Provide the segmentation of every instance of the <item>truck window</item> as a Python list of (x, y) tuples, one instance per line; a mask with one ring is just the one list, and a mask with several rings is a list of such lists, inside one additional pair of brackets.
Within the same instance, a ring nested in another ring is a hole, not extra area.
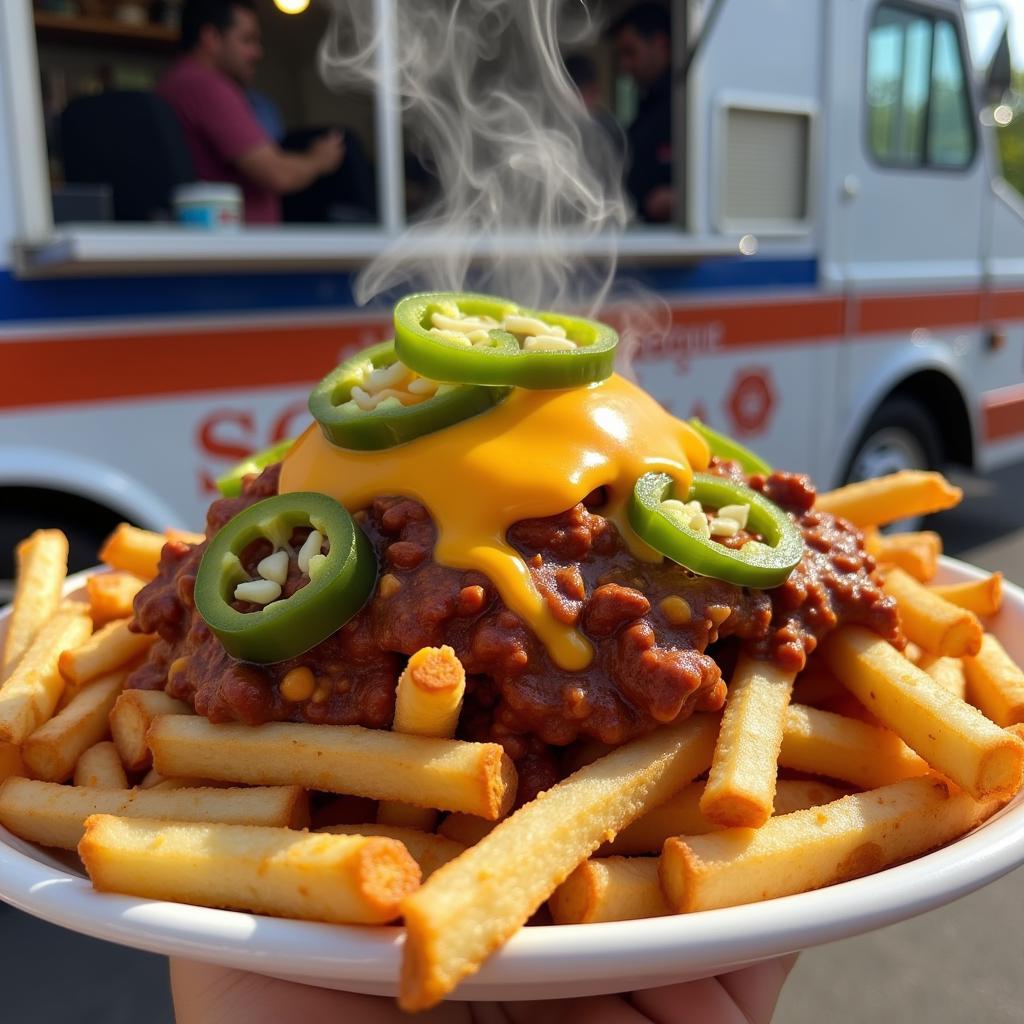
[(954, 21), (894, 4), (882, 3), (876, 8), (868, 38), (866, 86), (868, 142), (872, 155), (882, 164), (902, 168), (964, 168), (972, 162), (975, 148), (970, 102), (958, 32)]

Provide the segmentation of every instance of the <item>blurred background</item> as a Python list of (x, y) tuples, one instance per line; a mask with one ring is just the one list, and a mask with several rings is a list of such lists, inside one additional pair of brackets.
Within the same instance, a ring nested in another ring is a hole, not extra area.
[[(964, 507), (935, 521), (948, 550), (1024, 584), (1024, 13), (1024, 0), (680, 0), (661, 3), (593, 0), (590, 32), (578, 25), (560, 47), (566, 75), (589, 114), (579, 159), (629, 210), (607, 314), (631, 325), (620, 366), (679, 416), (697, 415), (783, 466), (811, 473), (822, 488), (902, 468), (950, 468), (970, 496)], [(402, 81), (394, 59), (404, 0), (5, 0), (0, 6), (0, 598), (10, 594), (13, 543), (40, 524), (59, 526), (71, 537), (73, 568), (94, 564), (99, 540), (122, 519), (153, 529), (201, 528), (216, 478), (236, 462), (304, 429), (308, 386), (354, 349), (388, 335), (386, 307), (355, 304), (356, 275), (413, 225), (426, 223), (446, 185), (401, 101)], [(782, 999), (778, 1021), (849, 1020), (1019, 1021), (1024, 989), (1015, 956), (1023, 890), (1020, 874), (919, 920), (805, 955)], [(163, 960), (70, 935), (0, 906), (6, 1019), (45, 1022), (171, 1020)], [(367, 57), (373, 88), (328, 88), (318, 54), (326, 36), (342, 51), (353, 39), (342, 8), (380, 28), (381, 46)], [(606, 243), (567, 227), (565, 243), (585, 266)], [(489, 242), (523, 260), (521, 232), (495, 229)], [(474, 241), (441, 230), (427, 239), (441, 257)], [(51, 984), (53, 961), (62, 963), (61, 985)], [(456, 0), (431, 0), (441, 13)]]

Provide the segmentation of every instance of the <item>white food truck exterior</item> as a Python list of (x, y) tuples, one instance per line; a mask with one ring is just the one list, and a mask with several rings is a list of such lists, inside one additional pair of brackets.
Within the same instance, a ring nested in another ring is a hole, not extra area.
[[(676, 101), (674, 158), (680, 211), (678, 227), (638, 229), (624, 237), (620, 272), (659, 294), (670, 310), (671, 330), (629, 346), (624, 367), (678, 416), (698, 415), (781, 465), (810, 472), (822, 486), (900, 466), (958, 462), (986, 471), (1024, 456), (1024, 202), (1000, 177), (993, 130), (983, 125), (961, 5), (953, 0), (725, 0), (707, 30)], [(401, 230), (400, 128), (386, 73), (378, 84), (377, 121), (381, 227), (372, 231), (285, 228), (214, 236), (158, 225), (54, 225), (51, 219), (30, 0), (5, 0), (0, 15), (0, 182), (0, 306), (0, 510), (31, 521), (34, 501), (57, 494), (154, 528), (200, 525), (216, 477), (241, 457), (302, 429), (309, 384), (355, 348), (388, 335), (387, 317), (354, 305), (350, 281), (361, 265)], [(708, 3), (679, 4), (675, 20), (694, 36)], [(377, 0), (377, 15), (387, 19), (390, 0)]]

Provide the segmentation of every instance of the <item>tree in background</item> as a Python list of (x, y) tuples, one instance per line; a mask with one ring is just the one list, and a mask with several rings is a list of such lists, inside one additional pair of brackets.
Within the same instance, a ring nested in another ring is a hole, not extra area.
[[(1024, 106), (1019, 99), (1014, 108), (1016, 115), (1010, 124), (997, 130), (1004, 177), (1020, 192), (1024, 195)], [(1017, 97), (1024, 97), (1024, 72), (1018, 72), (1015, 77), (1013, 90)]]

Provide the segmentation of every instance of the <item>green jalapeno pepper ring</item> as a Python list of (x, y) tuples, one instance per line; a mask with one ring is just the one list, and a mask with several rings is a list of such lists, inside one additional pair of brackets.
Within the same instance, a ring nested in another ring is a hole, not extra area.
[[(195, 586), (196, 609), (230, 655), (245, 662), (272, 663), (296, 657), (327, 638), (358, 612), (372, 593), (378, 570), (372, 545), (342, 505), (326, 495), (310, 492), (298, 492), (274, 496), (252, 505), (233, 518), (211, 539), (199, 566)], [(308, 583), (289, 597), (284, 597), (252, 612), (240, 612), (231, 606), (236, 585), (249, 579), (240, 559), (247, 546), (261, 538), (269, 539), (278, 550), (287, 546), (295, 528), (311, 526), (329, 539), (329, 552)]]
[(750, 529), (764, 537), (766, 541), (734, 550), (701, 535), (678, 515), (661, 508), (661, 503), (671, 496), (673, 479), (664, 473), (648, 473), (637, 479), (629, 507), (629, 520), (634, 531), (646, 542), (665, 556), (697, 574), (752, 588), (768, 589), (785, 582), (802, 558), (804, 547), (801, 531), (788, 514), (760, 493), (726, 479), (702, 474), (695, 474), (688, 497), (714, 509), (733, 504), (746, 504), (750, 506), (748, 522)]
[[(439, 293), (416, 293), (403, 299), (395, 307), (394, 318), (396, 351), (403, 362), (415, 371), (435, 380), (489, 386), (517, 386), (530, 389), (566, 389), (604, 380), (613, 373), (618, 334), (612, 328), (599, 322), (552, 312), (524, 309), (503, 298), (465, 293)], [(500, 324), (510, 315), (519, 315), (536, 318), (565, 330), (567, 338), (577, 344), (577, 349), (561, 351), (523, 351), (515, 336), (502, 328), (487, 329), (492, 345), (477, 348), (430, 333), (434, 312), (448, 315), (489, 316)]]
[(216, 487), (224, 497), (239, 497), (244, 477), (255, 473), (283, 459), (294, 443), (294, 439), (287, 439), (241, 461), (216, 480)]
[(738, 463), (745, 473), (769, 475), (773, 472), (772, 467), (757, 455), (731, 438), (716, 431), (706, 425), (698, 417), (693, 417), (687, 422), (707, 443), (712, 455)]
[(323, 378), (310, 394), (309, 408), (328, 441), (340, 447), (355, 450), (380, 450), (396, 446), (444, 428), (486, 411), (506, 397), (509, 389), (460, 386), (444, 393), (425, 397), (419, 402), (404, 406), (396, 399), (387, 399), (372, 410), (363, 410), (350, 399), (352, 388), (361, 385), (370, 370), (388, 367), (398, 361), (394, 341), (386, 341), (360, 351)]

